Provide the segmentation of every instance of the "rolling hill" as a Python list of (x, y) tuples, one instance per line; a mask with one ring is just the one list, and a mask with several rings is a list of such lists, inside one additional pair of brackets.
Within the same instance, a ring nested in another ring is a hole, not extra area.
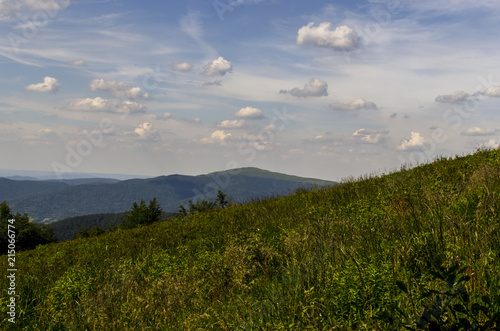
[[(20, 270), (16, 282), (17, 319), (11, 329), (34, 330), (145, 330), (499, 330), (500, 323), (500, 150), (478, 152), (466, 157), (442, 158), (431, 163), (385, 175), (347, 181), (331, 188), (308, 191), (302, 190), (286, 197), (272, 198), (172, 219), (130, 230), (120, 230), (96, 237), (45, 245), (16, 255), (16, 267)], [(9, 297), (1, 297), (0, 313), (7, 316)], [(9, 269), (7, 258), (1, 258), (0, 269)], [(6, 317), (0, 320), (0, 329), (10, 327)], [(4, 276), (0, 286), (8, 289), (10, 280)]]
[(51, 181), (15, 181), (1, 178), (0, 185), (0, 201), (6, 200), (12, 210), (27, 214), (37, 222), (61, 220), (70, 217), (91, 214), (119, 213), (129, 210), (133, 203), (142, 199), (146, 201), (156, 198), (165, 211), (169, 212), (176, 211), (181, 204), (187, 204), (189, 200), (196, 199), (214, 200), (217, 189), (221, 189), (235, 202), (239, 203), (266, 196), (288, 194), (300, 187), (315, 186), (332, 186), (335, 182), (286, 175), (254, 168), (243, 168), (226, 171), (218, 172), (197, 176), (174, 175), (143, 179), (135, 179), (120, 181), (112, 180), (80, 179), (66, 180), (61, 182)]

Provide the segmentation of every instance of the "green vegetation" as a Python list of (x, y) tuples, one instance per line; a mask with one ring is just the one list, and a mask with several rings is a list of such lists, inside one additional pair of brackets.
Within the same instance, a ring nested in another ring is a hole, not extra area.
[[(432, 163), (390, 174), (345, 181), (342, 185), (313, 191), (299, 190), (294, 195), (208, 210), (129, 230), (119, 230), (99, 236), (47, 245), (18, 254), (16, 261), (18, 269), (17, 290), (19, 296), (15, 329), (32, 330), (303, 330), (499, 330), (500, 324), (500, 150), (481, 150), (472, 155), (451, 159), (441, 158)], [(0, 304), (1, 330), (11, 326), (5, 319), (7, 297), (2, 295)], [(1, 259), (0, 268), (7, 269), (7, 259)], [(1, 282), (4, 290), (8, 287), (5, 277)]]
[(160, 217), (162, 212), (162, 208), (158, 204), (155, 197), (154, 199), (150, 201), (149, 206), (146, 206), (146, 203), (142, 199), (139, 205), (135, 202), (133, 203), (133, 207), (130, 213), (127, 214), (119, 225), (121, 229), (130, 229), (145, 225), (150, 225), (156, 222), (160, 222)]
[(187, 209), (182, 205), (179, 206), (178, 214), (181, 216), (186, 216), (189, 214), (193, 214), (205, 212), (219, 208), (225, 208), (231, 203), (226, 199), (227, 195), (220, 190), (218, 190), (217, 195), (216, 201), (209, 201), (204, 199), (195, 203), (191, 200), (189, 202), (189, 209)]
[[(8, 250), (9, 238), (8, 233), (9, 235), (8, 229), (14, 231), (15, 235), (15, 250), (18, 252), (26, 250), (33, 249), (38, 245), (40, 245), (57, 242), (57, 239), (52, 228), (48, 225), (42, 225), (31, 222), (27, 214), (22, 215), (19, 213), (13, 214), (5, 201), (0, 204), (0, 254), (6, 254)], [(15, 222), (9, 222), (9, 220), (15, 220)]]
[(334, 182), (286, 175), (262, 170), (255, 168), (243, 168), (197, 176), (171, 175), (145, 179), (135, 179), (116, 182), (108, 180), (67, 180), (63, 182), (43, 181), (17, 181), (0, 178), (0, 201), (6, 200), (14, 211), (18, 210), (26, 213), (37, 222), (62, 220), (69, 217), (93, 214), (120, 213), (129, 209), (133, 202), (142, 200), (147, 201), (155, 198), (166, 212), (175, 212), (180, 204), (186, 205), (195, 195), (202, 199), (213, 200), (218, 189), (222, 190), (229, 195), (239, 203), (246, 202), (252, 199), (271, 194), (287, 194), (301, 186), (319, 186), (334, 185)]
[(59, 241), (71, 240), (76, 234), (80, 232), (80, 229), (87, 229), (88, 232), (97, 227), (107, 231), (110, 226), (119, 224), (128, 212), (122, 212), (124, 213), (108, 214), (94, 214), (82, 216), (71, 217), (60, 221), (54, 222), (50, 224), (53, 228), (56, 235)]

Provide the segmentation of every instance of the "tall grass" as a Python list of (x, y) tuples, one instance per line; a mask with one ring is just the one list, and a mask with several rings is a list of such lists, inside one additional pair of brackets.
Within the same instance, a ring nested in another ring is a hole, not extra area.
[[(384, 175), (374, 175), (357, 180), (348, 180), (336, 187), (311, 191), (300, 190), (292, 196), (270, 199), (189, 216), (131, 230), (122, 230), (102, 236), (42, 246), (17, 256), (18, 277), (17, 290), (19, 294), (17, 324), (13, 327), (6, 319), (6, 278), (2, 280), (1, 327), (26, 330), (133, 330), (145, 329), (216, 330), (383, 330), (424, 329), (439, 325), (450, 330), (462, 320), (471, 320), (477, 328), (499, 328), (500, 308), (500, 150), (481, 150), (470, 156), (438, 159), (433, 163)], [(6, 258), (1, 258), (1, 268), (7, 269)]]

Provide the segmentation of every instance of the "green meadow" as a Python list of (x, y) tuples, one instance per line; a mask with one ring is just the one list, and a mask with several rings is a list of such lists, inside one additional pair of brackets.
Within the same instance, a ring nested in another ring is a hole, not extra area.
[[(1, 280), (0, 329), (25, 330), (498, 330), (500, 326), (500, 150), (480, 150), (471, 155), (438, 159), (428, 164), (403, 168), (394, 173), (369, 175), (345, 180), (338, 186), (318, 190), (299, 189), (295, 194), (191, 214), (128, 230), (121, 229), (99, 236), (39, 246), (33, 250), (18, 253), (16, 257), (17, 316), (15, 325), (7, 321), (8, 281), (5, 277)], [(2, 270), (8, 269), (7, 256), (2, 256), (0, 264)]]

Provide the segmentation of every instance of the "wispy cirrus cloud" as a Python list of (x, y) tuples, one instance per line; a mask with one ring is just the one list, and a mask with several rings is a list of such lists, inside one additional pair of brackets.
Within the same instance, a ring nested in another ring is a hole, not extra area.
[(0, 3), (0, 20), (16, 19), (21, 16), (40, 11), (52, 13), (62, 10), (70, 6), (71, 2), (68, 0), (46, 0), (42, 1), (32, 0), (2, 0)]
[(189, 62), (176, 62), (172, 67), (172, 68), (174, 71), (183, 72), (188, 72), (192, 71), (193, 67), (193, 64)]
[(87, 66), (85, 61), (82, 59), (76, 59), (76, 60), (69, 62), (69, 65), (76, 67), (85, 67)]
[(440, 95), (436, 97), (435, 101), (439, 103), (454, 104), (460, 104), (470, 100), (471, 96), (467, 93), (463, 91), (457, 91), (453, 93), (448, 95)]
[(496, 134), (498, 131), (499, 130), (491, 129), (484, 129), (477, 127), (470, 127), (470, 128), (463, 132), (461, 134), (465, 136), (487, 136)]

